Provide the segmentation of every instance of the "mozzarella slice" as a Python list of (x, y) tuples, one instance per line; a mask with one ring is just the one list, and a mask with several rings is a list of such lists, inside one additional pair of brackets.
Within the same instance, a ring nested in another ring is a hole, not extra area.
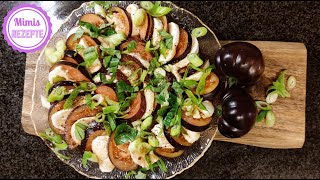
[(132, 31), (131, 36), (138, 36), (139, 34), (139, 27), (136, 26), (134, 22), (134, 15), (139, 8), (140, 7), (136, 4), (129, 4), (131, 5), (127, 6), (126, 10), (130, 15), (132, 23)]
[(75, 125), (78, 123), (88, 124), (94, 121), (95, 121), (95, 117), (85, 117), (87, 118), (82, 118), (78, 120), (72, 125), (71, 130), (71, 135), (72, 139), (76, 142), (76, 144), (80, 145), (81, 143), (81, 141), (76, 138), (75, 131), (76, 133), (75, 129)]
[(63, 131), (65, 130), (65, 123), (69, 115), (73, 109), (65, 109), (67, 110), (62, 110), (58, 111), (51, 116), (52, 123), (54, 127)]
[(92, 152), (96, 155), (98, 159), (99, 169), (103, 172), (111, 172), (115, 167), (112, 163), (109, 157), (108, 152), (108, 148), (109, 136), (105, 135), (103, 136), (99, 136), (95, 138), (92, 142)]
[(153, 48), (154, 46), (157, 50), (159, 48), (160, 44), (160, 42), (162, 38), (159, 32), (163, 30), (164, 27), (163, 26), (162, 21), (157, 18), (154, 18), (154, 26), (152, 38), (152, 42)]
[(148, 69), (150, 65), (149, 61), (142, 58), (140, 54), (138, 53), (128, 53), (128, 55), (135, 57), (138, 61), (139, 59), (139, 61), (144, 67)]
[(146, 110), (143, 116), (142, 115), (142, 119), (143, 119), (151, 115), (153, 111), (154, 107), (154, 104), (155, 96), (154, 92), (149, 89), (145, 89), (144, 91), (144, 95), (146, 99)]
[(139, 138), (134, 141), (130, 143), (128, 149), (130, 153), (132, 159), (135, 163), (144, 168), (147, 168), (149, 165), (145, 158), (147, 154), (150, 158), (151, 163), (153, 163), (159, 160), (158, 156), (155, 155), (152, 150), (149, 154), (149, 152), (151, 147), (148, 143), (144, 142)]
[(124, 30), (125, 28), (126, 30), (125, 23), (122, 21), (120, 13), (114, 13), (110, 15), (107, 15), (106, 17), (107, 21), (111, 24), (114, 24), (114, 28), (117, 34), (121, 33), (125, 33)]
[(172, 60), (176, 53), (176, 49), (178, 45), (180, 36), (180, 32), (179, 27), (176, 23), (172, 22), (171, 22), (168, 24), (169, 28), (169, 33), (173, 36), (173, 40), (172, 49), (168, 49), (166, 57), (165, 57), (161, 54), (158, 61), (159, 61), (160, 64), (165, 64), (171, 60)]
[[(178, 72), (178, 70), (184, 67), (188, 66), (188, 65), (190, 62), (186, 56), (185, 58), (180, 61), (177, 63), (173, 65), (171, 65), (170, 69), (173, 74), (176, 78), (178, 82), (180, 82), (182, 78), (181, 79), (181, 75)], [(199, 52), (199, 44), (197, 38), (196, 38), (192, 36), (192, 45), (191, 50), (189, 54), (192, 53), (198, 54)]]
[(163, 131), (162, 126), (161, 124), (158, 124), (154, 126), (151, 131), (155, 134), (157, 139), (159, 142), (159, 147), (165, 148), (174, 149), (174, 148), (168, 141), (165, 136)]
[(181, 128), (183, 128), (185, 133), (182, 133), (183, 137), (190, 143), (192, 144), (193, 143), (197, 141), (200, 137), (200, 132), (196, 132), (192, 131), (189, 130), (184, 127)]
[(55, 67), (49, 74), (48, 76), (48, 80), (52, 85), (53, 83), (53, 79), (58, 76), (64, 78), (65, 78), (66, 81), (72, 81), (73, 83), (74, 79), (73, 81), (69, 76), (68, 71), (63, 70), (63, 69), (61, 66), (57, 66), (59, 67)]
[(41, 103), (44, 108), (49, 109), (50, 109), (51, 105), (50, 102), (48, 102), (47, 98), (42, 95), (40, 96), (41, 100)]
[(207, 118), (212, 116), (214, 112), (214, 107), (212, 103), (210, 101), (206, 100), (207, 101), (203, 101), (202, 103), (206, 108), (208, 110), (203, 110), (199, 108), (199, 110), (201, 113), (201, 117), (203, 118)]
[[(186, 80), (191, 80), (200, 81), (201, 78), (204, 73), (202, 72), (197, 72), (187, 77)], [(210, 64), (209, 60), (207, 60), (202, 68), (203, 69), (205, 69), (209, 67), (210, 65)]]

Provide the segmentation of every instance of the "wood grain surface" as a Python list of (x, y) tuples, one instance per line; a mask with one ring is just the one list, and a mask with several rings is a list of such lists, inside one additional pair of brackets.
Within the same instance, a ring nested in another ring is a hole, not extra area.
[[(287, 76), (292, 75), (296, 77), (297, 81), (297, 87), (290, 91), (291, 97), (286, 99), (280, 98), (271, 106), (276, 115), (276, 122), (274, 126), (270, 128), (266, 127), (264, 122), (256, 123), (253, 129), (246, 135), (240, 138), (232, 139), (226, 138), (219, 134), (218, 132), (214, 139), (219, 141), (223, 141), (248, 145), (269, 148), (277, 148), (281, 149), (296, 148), (302, 148), (305, 140), (305, 125), (306, 83), (307, 61), (307, 51), (304, 44), (292, 42), (255, 41), (246, 41), (255, 45), (261, 50), (264, 57), (266, 67), (265, 69), (264, 76), (258, 84), (260, 84), (251, 89), (252, 96), (257, 100), (265, 100), (265, 92), (270, 83), (276, 79), (282, 69), (288, 69)], [(32, 103), (32, 94), (34, 82), (34, 74), (36, 61), (40, 51), (27, 55), (23, 102), (21, 122), (24, 130), (29, 134), (36, 135), (30, 115)], [(232, 41), (220, 41), (222, 45)]]

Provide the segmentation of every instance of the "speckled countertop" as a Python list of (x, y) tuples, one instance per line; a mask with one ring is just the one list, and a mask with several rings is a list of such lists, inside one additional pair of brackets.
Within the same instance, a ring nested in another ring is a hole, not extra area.
[[(304, 42), (308, 51), (307, 75), (306, 134), (305, 146), (301, 149), (287, 150), (280, 150), (266, 149), (222, 142), (214, 142), (204, 156), (193, 167), (179, 175), (175, 178), (302, 178), (320, 178), (320, 134), (320, 62), (319, 58), (320, 48), (320, 2), (248, 2), (176, 2), (177, 5), (187, 9), (197, 15), (214, 31), (220, 40), (259, 40)], [(23, 93), (25, 63), (26, 55), (12, 50), (3, 39), (3, 35), (0, 32), (0, 178), (85, 178), (70, 167), (61, 162), (45, 145), (39, 138), (24, 133), (20, 124)], [(65, 18), (74, 9), (80, 6), (81, 2), (56, 2), (53, 7), (45, 8), (45, 3), (37, 2), (60, 20)], [(2, 2), (0, 4), (0, 25), (4, 17), (13, 6), (22, 2)]]

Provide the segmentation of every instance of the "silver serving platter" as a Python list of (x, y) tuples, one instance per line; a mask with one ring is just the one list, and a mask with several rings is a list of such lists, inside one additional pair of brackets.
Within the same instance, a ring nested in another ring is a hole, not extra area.
[[(211, 127), (205, 131), (201, 133), (201, 138), (191, 147), (186, 150), (182, 156), (172, 159), (165, 159), (163, 158), (167, 166), (168, 172), (164, 173), (157, 169), (154, 173), (150, 171), (147, 174), (148, 178), (157, 179), (171, 178), (178, 174), (191, 167), (203, 156), (210, 146), (217, 131), (216, 126), (212, 123)], [(164, 6), (172, 7), (172, 11), (167, 15), (169, 22), (173, 21), (182, 26), (190, 33), (192, 29), (202, 26), (206, 27), (209, 30), (206, 36), (198, 38), (200, 46), (200, 53), (202, 58), (212, 60), (216, 52), (221, 46), (213, 31), (200, 20), (197, 16), (186, 10), (177, 6), (171, 2), (160, 2)], [(48, 119), (48, 109), (44, 108), (42, 105), (40, 96), (46, 96), (45, 90), (45, 86), (48, 76), (50, 65), (46, 62), (43, 49), (37, 61), (34, 83), (34, 87), (32, 99), (33, 101), (31, 115), (34, 125), (37, 134), (44, 131), (45, 129), (49, 128)], [(75, 151), (66, 153), (74, 156), (69, 160), (65, 160), (60, 158), (63, 162), (69, 165), (81, 174), (89, 178), (114, 179), (123, 178), (128, 173), (115, 169), (109, 173), (104, 173), (100, 171), (97, 163), (90, 163), (90, 167), (86, 169), (81, 166), (82, 153)], [(94, 9), (89, 7), (90, 2), (86, 2), (72, 12), (62, 24), (56, 33), (52, 36), (47, 45), (53, 47), (57, 41), (61, 39), (66, 40), (69, 30), (74, 27), (81, 16), (88, 13), (94, 13)], [(134, 3), (139, 5), (141, 1), (120, 1), (118, 5), (116, 5), (124, 8), (130, 4)], [(46, 141), (44, 141), (49, 148), (50, 148), (50, 144)]]

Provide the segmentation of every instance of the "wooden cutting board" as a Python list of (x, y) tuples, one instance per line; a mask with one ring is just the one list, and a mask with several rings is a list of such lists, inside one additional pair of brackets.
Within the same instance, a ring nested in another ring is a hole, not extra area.
[[(305, 140), (305, 111), (306, 83), (307, 61), (307, 51), (305, 45), (301, 43), (287, 42), (259, 41), (247, 41), (257, 46), (262, 52), (266, 66), (264, 76), (259, 87), (255, 87), (252, 94), (255, 99), (265, 100), (264, 92), (269, 83), (276, 79), (279, 72), (283, 69), (288, 69), (288, 75), (294, 75), (297, 80), (297, 86), (291, 92), (291, 97), (286, 99), (278, 98), (277, 102), (272, 106), (277, 118), (275, 126), (270, 128), (266, 127), (264, 122), (256, 123), (253, 129), (246, 135), (240, 138), (233, 139), (225, 138), (219, 133), (215, 136), (215, 140), (268, 148), (277, 148), (281, 149), (296, 148), (302, 148)], [(24, 92), (21, 123), (24, 130), (29, 134), (36, 135), (30, 115), (32, 103), (32, 95), (34, 80), (35, 65), (40, 52), (39, 50), (37, 53), (27, 54), (25, 75)], [(221, 41), (222, 45), (232, 41)]]

